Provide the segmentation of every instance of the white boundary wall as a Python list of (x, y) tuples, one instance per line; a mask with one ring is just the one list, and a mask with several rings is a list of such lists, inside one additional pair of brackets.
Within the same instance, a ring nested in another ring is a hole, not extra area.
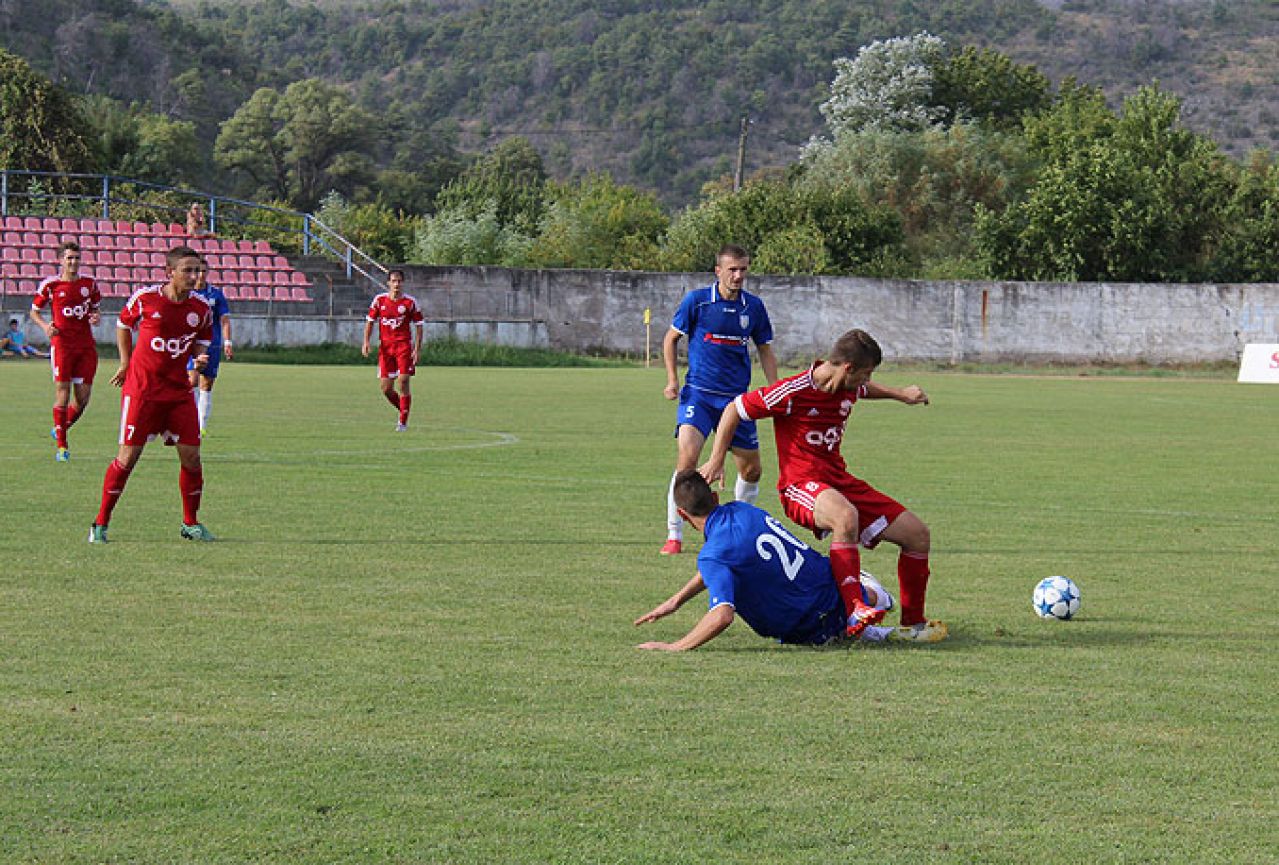
[[(855, 278), (750, 276), (747, 289), (763, 296), (774, 324), (776, 350), (783, 361), (802, 362), (826, 352), (837, 336), (851, 327), (863, 327), (878, 339), (889, 358), (943, 361), (1140, 362), (1155, 364), (1238, 360), (1246, 343), (1279, 342), (1279, 284), (1197, 285), (900, 281)], [(651, 350), (656, 354), (675, 307), (686, 290), (709, 283), (711, 275), (571, 270), (518, 270), (484, 267), (406, 267), (407, 287), (427, 311), (427, 338), (451, 337), (515, 346), (642, 355), (645, 349), (644, 309), (652, 308)], [(267, 317), (233, 305), (236, 343), (301, 345), (328, 342), (360, 343), (362, 318)]]

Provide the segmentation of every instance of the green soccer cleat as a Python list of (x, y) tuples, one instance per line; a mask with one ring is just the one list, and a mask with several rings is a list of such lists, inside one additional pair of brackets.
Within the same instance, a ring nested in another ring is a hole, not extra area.
[(107, 530), (107, 526), (101, 525), (95, 523), (91, 525), (87, 541), (91, 544), (103, 544), (108, 543)]
[(70, 459), (70, 454), (68, 448), (58, 448), (55, 452), (54, 458), (56, 462), (68, 462)]
[(902, 626), (894, 629), (888, 636), (888, 641), (894, 643), (928, 644), (941, 642), (948, 637), (948, 629), (945, 623), (938, 620), (931, 620), (910, 626)]
[(200, 522), (193, 525), (183, 525), (181, 529), (181, 536), (183, 539), (209, 542), (216, 540), (215, 536), (205, 527)]

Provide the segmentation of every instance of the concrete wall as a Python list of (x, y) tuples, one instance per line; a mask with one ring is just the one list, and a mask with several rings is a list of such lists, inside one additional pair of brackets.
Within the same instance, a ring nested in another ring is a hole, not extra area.
[[(934, 282), (822, 277), (751, 277), (747, 287), (765, 298), (776, 332), (775, 348), (783, 360), (799, 363), (825, 352), (840, 332), (859, 326), (874, 334), (890, 358), (949, 361), (1145, 362), (1155, 364), (1237, 360), (1247, 342), (1279, 342), (1279, 284), (1202, 285)], [(652, 308), (651, 350), (656, 353), (676, 305), (685, 291), (710, 282), (708, 274), (686, 274), (445, 267), (408, 267), (406, 289), (422, 303), (428, 320), (427, 338), (451, 337), (515, 346), (642, 355), (645, 349), (644, 309)], [(359, 343), (363, 319), (268, 315), (251, 304), (233, 304), (237, 344), (274, 343), (297, 345), (330, 342)], [(100, 327), (102, 339), (110, 339), (111, 320)]]

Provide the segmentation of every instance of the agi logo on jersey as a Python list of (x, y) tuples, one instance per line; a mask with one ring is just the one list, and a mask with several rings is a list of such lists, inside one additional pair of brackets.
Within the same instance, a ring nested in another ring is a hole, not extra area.
[(91, 311), (91, 306), (87, 303), (82, 303), (75, 306), (66, 306), (62, 307), (61, 312), (63, 316), (68, 318), (83, 319), (87, 317)]
[(158, 353), (168, 353), (173, 359), (177, 359), (187, 352), (196, 334), (187, 334), (182, 337), (165, 339), (158, 336), (152, 338), (149, 344), (151, 349)]
[(824, 447), (829, 451), (837, 450), (842, 439), (843, 426), (835, 426), (823, 431), (811, 430), (805, 436), (806, 442), (816, 447)]

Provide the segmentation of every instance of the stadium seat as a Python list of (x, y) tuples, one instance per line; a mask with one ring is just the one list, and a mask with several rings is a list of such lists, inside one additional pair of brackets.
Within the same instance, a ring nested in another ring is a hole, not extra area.
[(159, 284), (167, 281), (167, 274), (164, 267), (151, 267), (148, 271), (148, 281), (154, 284)]
[(39, 217), (28, 216), (23, 218), (23, 227), (25, 231), (39, 233), (42, 229), (42, 222)]
[(178, 223), (169, 223), (167, 226), (167, 234), (171, 236), (180, 236), (185, 235), (185, 227)]
[(290, 291), (292, 300), (296, 302), (310, 302), (312, 299), (305, 288), (299, 287), (293, 287)]
[(19, 271), (19, 264), (15, 261), (6, 261), (0, 262), (0, 277), (9, 278), (17, 278)]
[(237, 242), (236, 248), (239, 253), (248, 253), (250, 254), (254, 252), (254, 241), (248, 240), (241, 240)]
[(22, 235), (22, 245), (31, 247), (35, 247), (39, 245), (39, 238), (38, 233), (30, 231), (24, 231)]
[(16, 230), (4, 230), (1, 235), (4, 244), (13, 246), (17, 246), (21, 244), (21, 232)]
[(280, 287), (274, 288), (273, 299), (278, 302), (293, 302), (289, 288)]
[(257, 299), (261, 301), (270, 301), (272, 298), (272, 288), (265, 286), (259, 286), (256, 290)]
[(61, 220), (57, 217), (44, 217), (42, 220), (42, 230), (48, 232), (57, 232), (61, 230)]
[(258, 240), (253, 242), (253, 252), (257, 254), (271, 255), (275, 252), (268, 241)]
[(41, 262), (51, 265), (57, 265), (59, 262), (58, 250), (56, 246), (44, 247), (38, 250)]
[(39, 242), (42, 247), (55, 247), (60, 243), (60, 239), (56, 233), (46, 231), (41, 233), (39, 236)]
[(145, 251), (140, 251), (135, 249), (132, 254), (132, 262), (135, 267), (150, 267), (150, 253)]
[(125, 250), (117, 250), (108, 254), (104, 254), (104, 257), (109, 256), (112, 263), (119, 266), (132, 265), (132, 254)]
[(299, 286), (308, 287), (311, 285), (305, 274), (299, 271), (290, 271), (290, 284)]
[(242, 269), (252, 269), (257, 266), (252, 255), (241, 254), (237, 256), (238, 266)]
[(130, 268), (125, 266), (115, 266), (112, 271), (112, 279), (118, 282), (130, 282), (132, 279), (132, 273)]
[(36, 295), (39, 283), (33, 280), (21, 279), (17, 283), (17, 293), (21, 295)]
[(23, 222), (21, 217), (17, 216), (4, 216), (2, 226), (4, 230), (11, 231), (21, 231), (23, 228)]
[(65, 217), (60, 220), (60, 231), (64, 233), (70, 233), (74, 234), (79, 233), (80, 229), (79, 221), (75, 218)]
[(40, 275), (39, 269), (35, 263), (29, 262), (22, 262), (20, 265), (19, 273), (22, 278), (40, 280)]
[(20, 260), (21, 256), (19, 251), (16, 247), (8, 246), (4, 246), (2, 251), (0, 251), (0, 260), (11, 262), (16, 262)]
[(36, 262), (40, 262), (40, 249), (30, 246), (24, 246), (19, 251), (19, 257), (21, 261)]

